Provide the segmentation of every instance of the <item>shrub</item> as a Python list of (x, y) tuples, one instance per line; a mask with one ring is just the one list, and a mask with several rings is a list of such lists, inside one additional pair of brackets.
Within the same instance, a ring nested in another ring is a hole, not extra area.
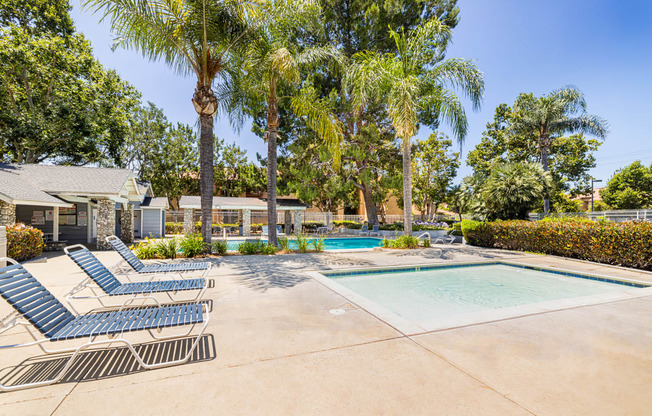
[(204, 253), (205, 249), (204, 243), (201, 235), (196, 233), (187, 236), (182, 239), (179, 244), (182, 251), (186, 257), (192, 258)]
[(307, 252), (309, 243), (308, 239), (306, 234), (301, 233), (296, 235), (297, 246), (300, 252), (303, 253)]
[(325, 237), (323, 237), (321, 238), (312, 240), (312, 244), (316, 252), (320, 252), (324, 251), (325, 243)]
[(6, 227), (7, 247), (7, 256), (19, 262), (25, 261), (36, 257), (40, 255), (45, 245), (43, 241), (43, 234), (41, 230), (20, 223), (15, 225)]
[[(626, 222), (618, 223), (603, 221), (592, 221), (576, 220), (568, 219), (533, 222), (525, 221), (499, 221), (491, 223), (482, 223), (471, 232), (468, 225), (464, 234), (470, 244), (492, 242), (487, 246), (515, 250), (537, 252), (648, 270), (652, 270), (652, 222)], [(467, 234), (474, 234), (473, 238), (467, 238)], [(465, 230), (464, 221), (461, 229)]]
[(463, 220), (461, 223), (461, 230), (465, 239), (469, 244), (484, 247), (493, 247), (493, 235), (489, 226), (484, 222), (469, 220)]
[(360, 229), (362, 228), (362, 224), (352, 221), (333, 221), (333, 224), (337, 227), (339, 227), (344, 226), (345, 228), (352, 229)]
[(156, 245), (150, 240), (147, 238), (142, 242), (138, 244), (130, 246), (130, 248), (135, 254), (138, 259), (145, 260), (157, 258), (158, 254)]
[(165, 224), (165, 233), (168, 234), (182, 234), (183, 232), (183, 223), (179, 223), (167, 222)]
[(225, 255), (227, 252), (227, 242), (222, 240), (219, 240), (212, 243), (212, 253), (220, 255)]
[(265, 254), (275, 254), (278, 249), (274, 246), (269, 244), (263, 241), (246, 241), (241, 243), (238, 247), (239, 252), (244, 255)]
[(289, 250), (289, 239), (285, 237), (281, 237), (277, 239), (277, 240), (279, 247), (281, 250), (285, 251)]
[(155, 244), (155, 249), (157, 254), (161, 257), (167, 259), (174, 259), (177, 257), (177, 253), (179, 248), (179, 243), (177, 238), (170, 239), (163, 239), (159, 241)]
[(419, 238), (412, 236), (402, 236), (394, 240), (384, 239), (383, 242), (383, 247), (387, 248), (404, 249), (411, 249), (419, 247)]
[(431, 246), (431, 242), (430, 239), (424, 239), (422, 242), (422, 246), (425, 248), (427, 248)]

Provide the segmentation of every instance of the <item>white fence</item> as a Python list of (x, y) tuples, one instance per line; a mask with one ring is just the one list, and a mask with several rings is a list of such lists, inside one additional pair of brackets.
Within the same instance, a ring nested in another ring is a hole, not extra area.
[[(652, 209), (645, 209), (643, 210), (619, 210), (605, 211), (583, 212), (559, 213), (550, 213), (550, 217), (562, 217), (567, 216), (588, 218), (592, 220), (604, 219), (614, 222), (637, 221), (648, 221), (652, 222)], [(545, 217), (543, 213), (531, 213), (529, 216), (530, 220), (535, 221), (541, 220)]]
[[(350, 221), (359, 223), (363, 223), (367, 221), (367, 215), (344, 215), (332, 214), (324, 212), (315, 212), (303, 211), (303, 222), (314, 222), (326, 224), (328, 215), (332, 215), (332, 221)], [(213, 210), (213, 224), (234, 224), (238, 223), (238, 210)], [(171, 211), (166, 211), (166, 222), (179, 223), (183, 223), (184, 219), (184, 215), (183, 211)], [(251, 224), (267, 224), (267, 215), (266, 211), (252, 211), (251, 216)], [(403, 222), (403, 215), (378, 215), (379, 221), (389, 224), (397, 222)], [(285, 221), (284, 212), (280, 211), (277, 214), (277, 223), (282, 225)], [(199, 210), (194, 210), (194, 220), (198, 222), (201, 220), (201, 214)], [(437, 214), (437, 220), (445, 219), (458, 219), (455, 217)], [(413, 221), (419, 221), (421, 217), (417, 214), (413, 214)]]

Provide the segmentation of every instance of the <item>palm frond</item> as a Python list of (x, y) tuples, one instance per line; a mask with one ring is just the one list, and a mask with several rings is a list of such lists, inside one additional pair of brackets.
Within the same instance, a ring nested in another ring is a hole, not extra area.
[(554, 132), (587, 133), (604, 140), (608, 133), (608, 125), (607, 121), (595, 115), (581, 114), (580, 116), (561, 120), (549, 126), (549, 129)]
[(467, 134), (468, 124), (464, 108), (459, 98), (451, 91), (441, 87), (434, 90), (429, 94), (423, 97), (420, 106), (425, 108), (430, 112), (437, 114), (450, 126), (453, 131), (454, 135), (460, 144), (462, 145)]
[(326, 100), (318, 98), (316, 91), (311, 84), (307, 84), (295, 95), (291, 99), (291, 108), (296, 115), (304, 119), (309, 128), (313, 130), (325, 143), (332, 155), (335, 169), (339, 169), (341, 162), (341, 145), (343, 137), (343, 127), (342, 123), (333, 112), (329, 102)]
[(457, 58), (446, 60), (438, 64), (430, 71), (428, 71), (427, 78), (440, 85), (461, 89), (467, 97), (471, 100), (474, 110), (479, 110), (482, 102), (485, 86), (482, 73), (471, 60)]

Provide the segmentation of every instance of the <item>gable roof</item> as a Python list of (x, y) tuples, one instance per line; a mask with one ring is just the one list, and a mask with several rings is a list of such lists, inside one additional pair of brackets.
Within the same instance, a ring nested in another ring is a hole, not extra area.
[[(233, 209), (231, 210), (247, 209), (259, 211), (263, 211), (267, 210), (267, 204), (266, 199), (261, 198), (241, 197), (227, 197), (215, 196), (213, 199), (213, 209)], [(277, 199), (277, 210), (286, 210), (290, 209), (305, 210), (308, 206), (297, 200), (281, 199)], [(182, 196), (179, 202), (179, 209), (187, 208), (200, 209), (201, 205), (201, 201), (200, 196)], [(280, 201), (293, 201), (289, 203)]]
[(0, 163), (0, 174), (2, 178), (0, 182), (0, 194), (5, 195), (10, 203), (37, 202), (51, 205), (56, 202), (63, 203), (56, 195), (112, 196), (119, 196), (129, 181), (134, 181), (133, 187), (137, 193), (134, 172), (128, 169), (99, 168), (71, 166), (27, 164), (12, 164)]
[(149, 208), (159, 208), (168, 209), (169, 207), (168, 199), (165, 197), (151, 197), (147, 196), (140, 205), (141, 209), (142, 207)]

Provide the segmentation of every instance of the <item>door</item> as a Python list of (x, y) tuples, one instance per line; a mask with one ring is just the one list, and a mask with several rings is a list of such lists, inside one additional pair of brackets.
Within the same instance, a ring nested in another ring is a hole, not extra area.
[(142, 214), (141, 210), (135, 210), (134, 213), (134, 238), (142, 238), (141, 232), (142, 224)]
[(91, 230), (91, 240), (95, 240), (97, 237), (97, 208), (93, 207), (91, 207), (91, 225), (92, 223)]

